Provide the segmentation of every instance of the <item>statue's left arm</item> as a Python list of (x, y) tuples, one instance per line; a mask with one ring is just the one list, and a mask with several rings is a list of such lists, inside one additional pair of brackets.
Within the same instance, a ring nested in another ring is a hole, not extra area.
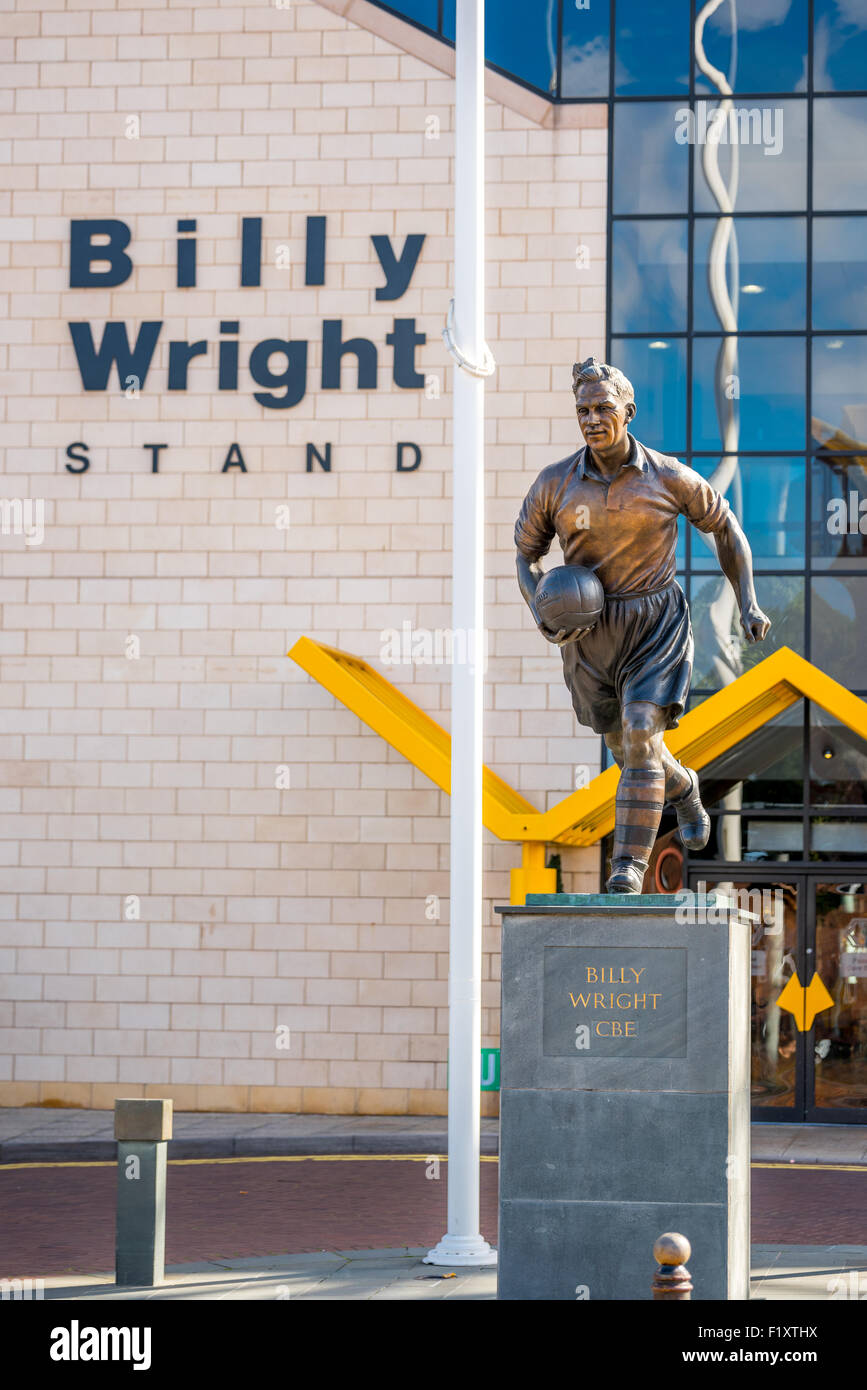
[(771, 625), (770, 620), (759, 607), (754, 586), (751, 549), (742, 528), (733, 513), (729, 511), (725, 522), (715, 533), (718, 557), (721, 570), (732, 586), (738, 599), (741, 617), (741, 625), (748, 642), (753, 643), (763, 640)]
[(672, 483), (678, 490), (679, 509), (698, 530), (715, 538), (720, 568), (734, 590), (739, 605), (742, 629), (748, 642), (753, 643), (763, 640), (772, 623), (758, 605), (754, 584), (751, 549), (742, 529), (724, 497), (694, 470), (676, 464)]

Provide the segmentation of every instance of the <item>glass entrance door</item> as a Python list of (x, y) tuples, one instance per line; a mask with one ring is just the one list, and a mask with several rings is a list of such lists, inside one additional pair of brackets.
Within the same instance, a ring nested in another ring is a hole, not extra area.
[(798, 1029), (796, 1016), (777, 1002), (795, 972), (803, 982), (804, 970), (803, 956), (806, 943), (804, 885), (799, 877), (787, 875), (785, 879), (763, 874), (725, 878), (696, 873), (690, 876), (690, 887), (701, 892), (700, 884), (737, 898), (743, 909), (751, 914), (751, 1089), (753, 1118), (783, 1121), (803, 1120), (806, 1100), (805, 1075), (805, 1035)]
[(812, 880), (811, 889), (810, 935), (814, 937), (815, 969), (832, 1001), (818, 1000), (825, 1005), (816, 1015), (808, 1061), (807, 1090), (810, 1121), (867, 1123), (867, 884)]
[(734, 877), (706, 876), (707, 870), (690, 874), (690, 886), (696, 891), (701, 883), (736, 897), (743, 908), (752, 914), (752, 949), (751, 1070), (753, 1118), (760, 1120), (867, 1123), (867, 885), (807, 872), (790, 872), (784, 879), (769, 872)]
[(799, 971), (799, 952), (803, 936), (801, 917), (803, 906), (802, 885), (796, 882), (775, 880), (761, 881), (750, 880), (733, 884), (741, 903), (753, 916), (751, 927), (751, 1092), (754, 1118), (787, 1119), (800, 1118), (804, 1103), (804, 1040), (794, 1015), (778, 1003), (788, 981)]

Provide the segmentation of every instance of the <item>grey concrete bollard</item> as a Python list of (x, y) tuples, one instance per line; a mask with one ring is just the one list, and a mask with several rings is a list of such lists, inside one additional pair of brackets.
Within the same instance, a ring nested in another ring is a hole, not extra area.
[(165, 1271), (165, 1208), (167, 1141), (172, 1137), (172, 1101), (156, 1099), (116, 1099), (115, 1104), (114, 1136), (118, 1143), (118, 1168), (115, 1283), (119, 1285), (152, 1286), (163, 1282)]

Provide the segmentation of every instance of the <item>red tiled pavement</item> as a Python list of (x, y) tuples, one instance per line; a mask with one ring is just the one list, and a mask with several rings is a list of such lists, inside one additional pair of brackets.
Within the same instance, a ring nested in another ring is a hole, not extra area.
[(782, 1169), (753, 1168), (751, 1176), (751, 1239), (753, 1244), (867, 1245), (867, 1171), (822, 1171), (793, 1166)]
[[(293, 1162), (169, 1165), (166, 1256), (168, 1265), (214, 1258), (335, 1249), (434, 1245), (446, 1229), (446, 1164), (442, 1163), (440, 1180), (427, 1179), (425, 1163), (408, 1161), (307, 1161)], [(0, 1168), (0, 1276), (98, 1272), (113, 1269), (116, 1170), (112, 1167)], [(753, 1170), (752, 1242), (775, 1244), (867, 1244), (867, 1172), (829, 1172), (794, 1168)], [(481, 1225), (484, 1236), (495, 1244), (497, 1231), (497, 1164), (481, 1164)]]

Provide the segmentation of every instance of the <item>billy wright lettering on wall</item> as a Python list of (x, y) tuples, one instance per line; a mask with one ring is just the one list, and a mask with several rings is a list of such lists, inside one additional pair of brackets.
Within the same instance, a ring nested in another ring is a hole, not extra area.
[[(240, 319), (221, 319), (215, 326), (218, 336), (191, 341), (169, 338), (166, 375), (154, 389), (181, 392), (187, 391), (191, 362), (204, 357), (213, 368), (215, 390), (230, 392), (240, 391), (245, 373), (254, 400), (267, 410), (286, 410), (298, 405), (308, 392), (308, 340), (289, 337), (265, 338), (250, 349), (244, 364), (240, 363)], [(82, 387), (90, 393), (116, 389), (132, 398), (154, 387), (152, 362), (167, 325), (161, 320), (145, 320), (136, 325), (111, 320), (100, 324), (81, 319), (68, 324)], [(74, 219), (70, 225), (70, 289), (114, 289), (134, 276), (131, 227), (119, 219)], [(344, 358), (354, 358), (356, 390), (376, 390), (380, 349), (367, 337), (344, 338), (342, 318), (323, 319), (318, 386), (323, 391), (341, 390)], [(411, 233), (397, 251), (388, 235), (372, 235), (370, 239), (385, 280), (374, 295), (376, 301), (400, 300), (410, 285), (426, 237)], [(392, 380), (397, 387), (408, 390), (425, 389), (425, 378), (416, 367), (416, 350), (426, 343), (426, 335), (417, 331), (415, 317), (395, 318), (384, 342), (391, 351)], [(262, 217), (242, 217), (239, 244), (239, 281), (241, 288), (262, 286)], [(198, 286), (197, 219), (176, 220), (176, 284), (179, 290)], [(310, 215), (306, 220), (304, 286), (325, 285), (327, 217)], [(416, 471), (422, 460), (421, 449), (410, 440), (396, 443), (395, 467), (398, 472)], [(85, 473), (91, 464), (88, 443), (76, 440), (66, 448), (68, 472)], [(306, 469), (332, 470), (331, 445), (306, 444)], [(229, 444), (221, 470), (247, 470), (239, 442)], [(165, 443), (142, 444), (149, 471), (158, 472)]]

